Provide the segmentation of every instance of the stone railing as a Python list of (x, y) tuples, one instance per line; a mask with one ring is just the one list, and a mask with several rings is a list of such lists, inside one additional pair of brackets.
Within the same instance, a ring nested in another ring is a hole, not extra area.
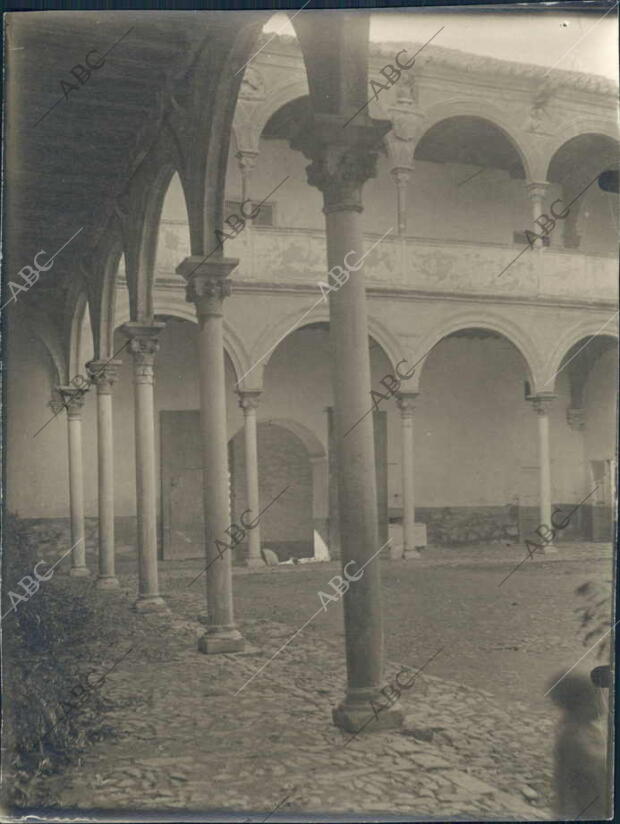
[[(617, 296), (617, 259), (613, 256), (589, 255), (567, 250), (545, 249), (541, 251), (522, 246), (393, 236), (384, 239), (365, 259), (365, 272), (368, 286), (436, 292), (555, 297), (583, 301), (615, 300)], [(245, 230), (225, 245), (225, 255), (240, 259), (239, 267), (233, 274), (233, 280), (243, 282), (271, 282), (279, 284), (306, 284), (327, 280), (325, 233), (315, 230), (262, 228)], [(187, 228), (179, 224), (166, 224), (164, 237), (170, 242), (160, 242), (157, 261), (158, 275), (168, 276), (180, 259)], [(364, 236), (367, 250), (382, 236), (374, 233)]]

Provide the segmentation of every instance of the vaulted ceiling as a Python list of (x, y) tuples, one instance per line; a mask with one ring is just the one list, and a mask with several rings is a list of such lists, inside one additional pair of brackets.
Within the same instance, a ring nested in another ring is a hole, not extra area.
[[(206, 48), (224, 34), (240, 28), (239, 14), (224, 12), (71, 12), (22, 13), (9, 15), (7, 29), (7, 77), (5, 174), (6, 194), (4, 216), (6, 280), (14, 280), (22, 266), (31, 265), (34, 255), (42, 249), (51, 257), (69, 240), (48, 274), (43, 275), (27, 299), (40, 302), (44, 294), (54, 303), (63, 287), (93, 247), (114, 208), (114, 202), (122, 192), (133, 164), (148, 144), (149, 130), (159, 121), (164, 89), (171, 78), (179, 79), (205, 41)], [(250, 14), (243, 21), (256, 22)]]

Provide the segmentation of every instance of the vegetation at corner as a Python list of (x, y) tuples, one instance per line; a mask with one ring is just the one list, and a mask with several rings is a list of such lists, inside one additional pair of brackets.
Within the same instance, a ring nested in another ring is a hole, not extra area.
[[(3, 802), (11, 807), (26, 807), (37, 803), (37, 778), (60, 770), (69, 763), (78, 759), (91, 742), (113, 732), (102, 720), (106, 705), (100, 690), (91, 688), (87, 678), (98, 658), (95, 646), (114, 644), (116, 636), (107, 625), (103, 606), (90, 596), (88, 582), (59, 575), (57, 569), (53, 578), (42, 582), (40, 588), (26, 601), (21, 601), (2, 620), (2, 673), (4, 759)], [(4, 526), (2, 568), (3, 615), (11, 608), (10, 590), (18, 591), (17, 584), (25, 575), (30, 575), (40, 557), (37, 552), (38, 544), (16, 517), (7, 516)]]

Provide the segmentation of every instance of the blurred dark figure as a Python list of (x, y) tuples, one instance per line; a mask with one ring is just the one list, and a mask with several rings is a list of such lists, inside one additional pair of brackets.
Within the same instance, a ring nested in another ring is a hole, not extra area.
[(574, 820), (583, 816), (582, 820), (603, 819), (609, 817), (608, 750), (607, 746), (608, 728), (606, 705), (600, 686), (595, 684), (608, 681), (609, 667), (599, 667), (592, 671), (592, 676), (571, 673), (562, 678), (560, 674), (551, 681), (552, 687), (549, 694), (554, 704), (563, 711), (556, 733), (554, 756), (554, 778), (556, 814), (562, 819)]

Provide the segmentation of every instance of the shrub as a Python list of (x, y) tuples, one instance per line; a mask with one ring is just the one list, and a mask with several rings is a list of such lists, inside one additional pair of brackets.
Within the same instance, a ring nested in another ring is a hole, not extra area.
[[(89, 689), (83, 700), (69, 705), (72, 695), (83, 690), (85, 664), (89, 652), (83, 648), (98, 635), (98, 616), (95, 608), (89, 604), (77, 579), (58, 576), (41, 583), (40, 589), (26, 602), (21, 602), (3, 619), (3, 695), (5, 758), (4, 797), (9, 805), (28, 806), (36, 802), (36, 778), (46, 772), (54, 772), (77, 757), (91, 741), (107, 732), (100, 719), (105, 704), (97, 689)], [(9, 516), (5, 521), (3, 548), (3, 611), (10, 607), (9, 590), (20, 591), (16, 583), (25, 575), (31, 575), (38, 558), (36, 542), (16, 518)]]

